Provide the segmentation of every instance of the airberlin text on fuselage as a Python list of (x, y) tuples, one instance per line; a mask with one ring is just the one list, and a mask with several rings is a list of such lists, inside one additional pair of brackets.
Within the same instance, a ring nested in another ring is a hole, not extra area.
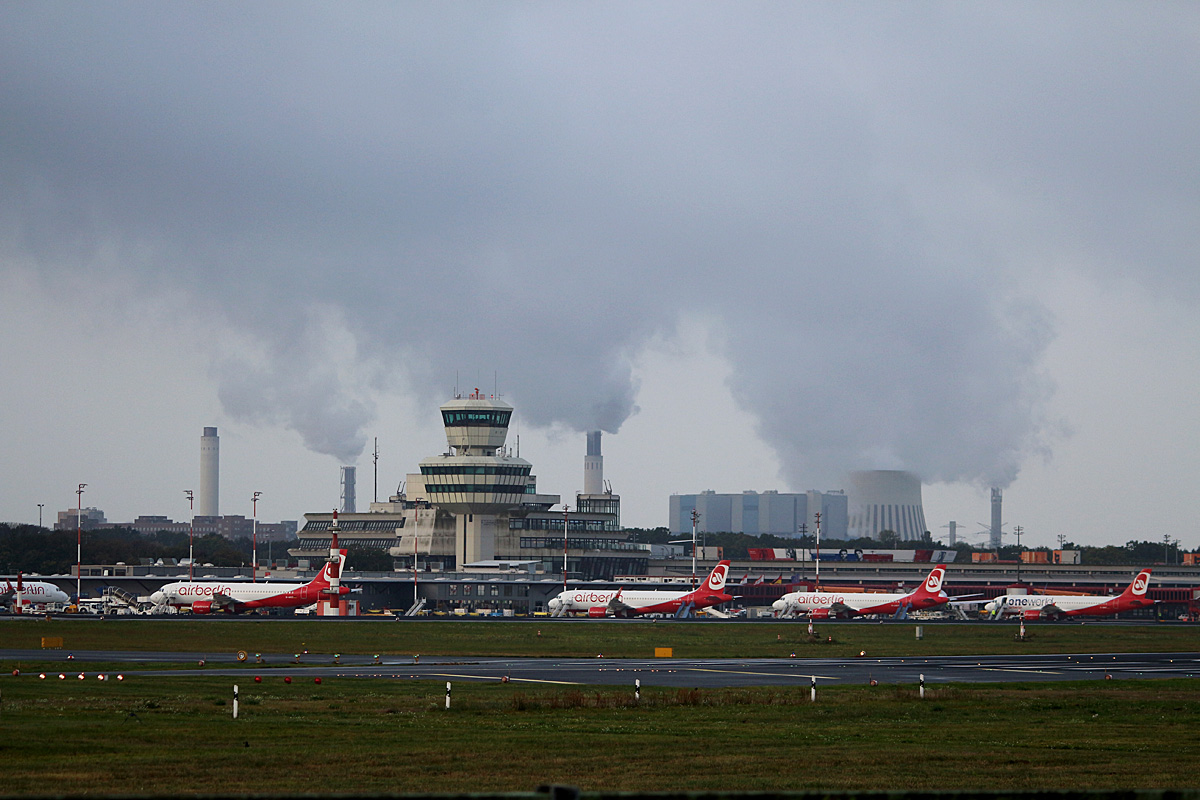
[(845, 603), (845, 596), (838, 594), (812, 594), (808, 595), (800, 595), (795, 598), (797, 603), (816, 605), (831, 605), (837, 603)]
[[(22, 596), (39, 595), (44, 595), (48, 593), (46, 587), (38, 585), (25, 585), (21, 590)], [(13, 589), (15, 593), (15, 586)]]
[(571, 597), (571, 601), (575, 603), (589, 603), (608, 602), (617, 592), (576, 592)]
[(232, 586), (218, 585), (210, 585), (194, 584), (192, 585), (181, 585), (174, 590), (174, 594), (181, 597), (192, 596), (210, 596), (216, 593), (227, 594), (232, 590)]

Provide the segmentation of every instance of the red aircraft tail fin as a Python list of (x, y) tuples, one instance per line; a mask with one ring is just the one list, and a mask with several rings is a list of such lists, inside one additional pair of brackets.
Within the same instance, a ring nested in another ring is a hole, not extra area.
[[(321, 571), (308, 583), (308, 587), (325, 588), (331, 585), (331, 577), (335, 574), (340, 577), (344, 568), (347, 553), (347, 549), (339, 549), (339, 558), (336, 563), (331, 561), (326, 563)], [(331, 572), (336, 569), (336, 573)]]
[(1146, 594), (1148, 587), (1151, 574), (1151, 568), (1144, 568), (1139, 573), (1124, 591), (1121, 596), (1125, 598), (1143, 598)]
[(722, 592), (726, 584), (730, 565), (730, 560), (722, 560), (714, 567), (702, 588), (704, 590), (711, 592)]
[(943, 593), (942, 590), (946, 568), (944, 564), (938, 564), (931, 571), (923, 582), (911, 595), (915, 598), (927, 597), (934, 596), (939, 596)]

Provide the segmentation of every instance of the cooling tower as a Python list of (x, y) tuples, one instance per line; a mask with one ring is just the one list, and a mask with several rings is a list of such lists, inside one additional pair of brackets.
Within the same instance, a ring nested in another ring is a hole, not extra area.
[(599, 495), (604, 493), (603, 476), (603, 458), (601, 454), (601, 431), (591, 431), (586, 434), (586, 453), (584, 463), (584, 484), (583, 495)]
[(356, 513), (356, 467), (352, 466), (343, 466), (341, 469), (342, 476), (341, 481), (342, 488), (341, 499), (341, 513)]
[(913, 473), (894, 470), (854, 471), (847, 477), (846, 486), (850, 511), (849, 532), (850, 537), (867, 537), (878, 539), (882, 531), (894, 531), (902, 541), (923, 540), (926, 527), (922, 504), (920, 479)]
[(219, 516), (219, 440), (216, 427), (204, 427), (200, 447), (200, 485), (196, 508), (197, 516)]

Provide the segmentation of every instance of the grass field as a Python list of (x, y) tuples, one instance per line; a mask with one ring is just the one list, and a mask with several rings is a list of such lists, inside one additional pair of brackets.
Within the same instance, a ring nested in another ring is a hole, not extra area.
[(25, 649), (41, 647), (41, 637), (62, 637), (65, 650), (115, 650), (292, 653), (300, 652), (353, 654), (589, 657), (601, 653), (611, 657), (652, 657), (656, 647), (671, 647), (676, 657), (754, 658), (758, 657), (850, 657), (864, 650), (871, 656), (976, 655), (1020, 653), (1175, 652), (1200, 651), (1200, 627), (1176, 624), (1121, 625), (1054, 623), (1027, 625), (1027, 641), (1015, 641), (1016, 623), (923, 624), (923, 640), (915, 640), (916, 623), (818, 623), (816, 642), (808, 640), (807, 623), (712, 623), (572, 621), (466, 621), (178, 619), (55, 619), (49, 621), (0, 619), (0, 648)]
[[(20, 664), (25, 674), (14, 679), (12, 661), (0, 661), (0, 790), (4, 795), (473, 792), (530, 791), (545, 783), (571, 784), (589, 791), (848, 791), (1181, 789), (1200, 785), (1200, 680), (937, 686), (919, 700), (915, 686), (827, 687), (810, 703), (808, 688), (645, 689), (638, 705), (629, 687), (581, 689), (522, 684), (456, 682), (449, 712), (442, 682), (340, 678), (284, 680), (280, 673), (266, 674), (262, 683), (212, 676), (140, 677), (124, 663), (125, 681), (36, 679), (37, 662)], [(65, 650), (139, 650), (228, 653), (231, 663), (235, 652), (555, 656), (651, 656), (655, 647), (672, 647), (677, 657), (852, 656), (865, 649), (871, 657), (949, 654), (1200, 651), (1200, 629), (1181, 625), (1029, 625), (1027, 641), (1015, 641), (1013, 624), (923, 625), (924, 639), (916, 641), (914, 624), (818, 624), (816, 642), (809, 642), (806, 623), (785, 624), (442, 621), (0, 619), (0, 648), (38, 649), (43, 636), (62, 636)], [(240, 719), (231, 720), (232, 683), (241, 685)]]
[(444, 710), (444, 687), (432, 682), (350, 679), (285, 684), (280, 676), (240, 686), (240, 719), (232, 720), (232, 679), (209, 677), (144, 679), (133, 675), (123, 682), (0, 679), (0, 785), (5, 795), (57, 794), (352, 793), (529, 791), (544, 783), (564, 783), (595, 791), (1000, 790), (1183, 788), (1196, 786), (1200, 749), (1200, 681), (1129, 681), (1077, 684), (938, 687), (921, 700), (910, 687), (845, 687), (822, 689), (815, 704), (804, 689), (648, 690), (637, 706), (629, 689), (566, 689), (494, 684), (455, 683), (452, 710)]

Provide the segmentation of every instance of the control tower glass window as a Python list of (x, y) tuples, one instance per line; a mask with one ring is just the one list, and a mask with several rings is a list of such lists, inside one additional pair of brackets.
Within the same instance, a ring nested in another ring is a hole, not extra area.
[(505, 465), (498, 466), (492, 465), (420, 465), (422, 475), (487, 475), (510, 476), (528, 476), (533, 465), (515, 465), (511, 466)]
[(507, 427), (511, 416), (511, 410), (498, 410), (443, 410), (442, 413), (445, 427), (461, 427), (465, 426), (492, 427)]

